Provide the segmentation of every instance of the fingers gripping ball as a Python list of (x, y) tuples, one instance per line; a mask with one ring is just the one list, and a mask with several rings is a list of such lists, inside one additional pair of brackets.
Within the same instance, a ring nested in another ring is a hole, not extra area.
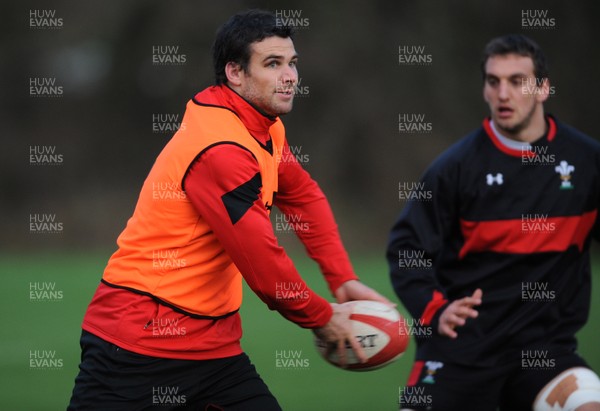
[[(357, 371), (368, 371), (382, 367), (395, 361), (405, 352), (409, 342), (409, 333), (406, 323), (396, 309), (379, 302), (371, 301), (352, 301), (343, 304), (351, 305), (352, 311), (350, 318), (354, 336), (362, 347), (368, 359), (366, 363), (360, 363), (347, 341), (346, 346), (346, 365), (345, 369)], [(317, 349), (323, 358), (334, 366), (341, 367), (336, 350), (325, 342), (316, 337), (315, 342)]]

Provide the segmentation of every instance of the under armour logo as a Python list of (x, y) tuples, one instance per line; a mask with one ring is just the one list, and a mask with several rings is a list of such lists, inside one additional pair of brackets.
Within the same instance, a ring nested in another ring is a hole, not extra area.
[(502, 185), (503, 183), (503, 176), (501, 173), (497, 173), (496, 176), (494, 176), (490, 173), (489, 172), (486, 176), (486, 181), (488, 186), (492, 186), (495, 183), (499, 184), (497, 185)]

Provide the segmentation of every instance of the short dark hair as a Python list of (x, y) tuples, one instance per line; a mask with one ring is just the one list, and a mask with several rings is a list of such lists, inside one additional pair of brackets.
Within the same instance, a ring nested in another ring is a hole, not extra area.
[(283, 24), (272, 12), (254, 9), (235, 14), (219, 28), (212, 48), (215, 83), (218, 85), (226, 83), (227, 79), (225, 69), (227, 63), (232, 62), (239, 64), (246, 73), (251, 55), (250, 45), (269, 37), (276, 36), (284, 38), (293, 38), (295, 28)]
[(548, 78), (549, 71), (545, 55), (539, 45), (529, 37), (519, 34), (509, 34), (503, 36), (497, 37), (488, 42), (483, 51), (483, 56), (481, 64), (481, 69), (484, 80), (486, 73), (485, 69), (488, 58), (498, 55), (515, 54), (532, 58), (534, 66), (534, 73), (537, 79), (543, 79)]

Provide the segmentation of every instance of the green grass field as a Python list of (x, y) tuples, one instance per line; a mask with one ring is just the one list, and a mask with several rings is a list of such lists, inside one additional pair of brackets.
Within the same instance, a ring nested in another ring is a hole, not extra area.
[[(109, 253), (92, 254), (52, 254), (11, 256), (4, 255), (0, 261), (0, 271), (3, 277), (2, 304), (2, 332), (0, 356), (0, 409), (18, 411), (45, 411), (64, 410), (69, 400), (79, 361), (80, 352), (78, 342), (82, 317), (98, 282)], [(406, 381), (415, 348), (412, 343), (404, 357), (388, 367), (371, 372), (355, 373), (337, 369), (323, 361), (314, 349), (312, 334), (284, 320), (276, 312), (272, 312), (247, 289), (242, 310), (244, 329), (243, 347), (256, 365), (258, 370), (285, 410), (345, 411), (362, 410), (385, 411), (397, 410), (398, 390)], [(595, 369), (600, 369), (600, 337), (596, 329), (600, 321), (600, 295), (598, 284), (600, 277), (600, 264), (595, 264), (592, 310), (589, 323), (580, 334), (580, 352)], [(396, 301), (388, 279), (386, 264), (382, 257), (366, 257), (352, 259), (364, 282)], [(325, 285), (315, 265), (304, 257), (294, 259), (300, 271), (312, 287), (323, 295), (327, 295)], [(30, 283), (53, 283), (56, 291), (62, 291), (62, 297), (52, 301), (35, 301), (30, 298)], [(304, 360), (301, 367), (286, 370), (276, 366), (276, 354), (293, 352)], [(30, 362), (31, 352), (54, 354), (54, 368), (32, 368)]]

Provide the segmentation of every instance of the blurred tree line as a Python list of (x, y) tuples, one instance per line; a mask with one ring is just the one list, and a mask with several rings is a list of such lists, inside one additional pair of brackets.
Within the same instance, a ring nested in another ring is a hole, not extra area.
[[(23, 1), (2, 4), (0, 121), (3, 147), (0, 168), (2, 249), (28, 252), (40, 249), (74, 249), (111, 248), (133, 210), (139, 189), (152, 163), (173, 133), (156, 132), (154, 124), (176, 114), (180, 121), (187, 101), (197, 92), (213, 83), (210, 49), (217, 28), (233, 13), (249, 8), (265, 8), (303, 19), (294, 43), (300, 55), (299, 66), (302, 94), (296, 98), (294, 111), (284, 118), (290, 143), (303, 157), (305, 166), (328, 195), (349, 251), (372, 251), (382, 255), (390, 226), (404, 205), (398, 195), (399, 183), (416, 182), (427, 166), (442, 150), (479, 125), (488, 111), (481, 97), (480, 52), (491, 37), (512, 32), (525, 33), (539, 42), (548, 55), (554, 91), (546, 110), (595, 138), (599, 138), (596, 97), (600, 90), (597, 74), (600, 52), (593, 40), (600, 38), (598, 3), (590, 1), (567, 2), (553, 1), (363, 1), (269, 0), (191, 1)], [(64, 228), (60, 234), (35, 234), (29, 229), (32, 214), (54, 215)], [(31, 96), (31, 78), (51, 78), (63, 89), (59, 96)], [(30, 152), (39, 146), (52, 148), (63, 157), (59, 165), (31, 165)], [(399, 131), (399, 115), (421, 115), (421, 121), (430, 125), (430, 131), (411, 133)], [(402, 65), (399, 59), (400, 47), (417, 47), (430, 61), (423, 65)], [(555, 22), (549, 27), (525, 27), (522, 20), (524, 10), (539, 10)], [(62, 26), (52, 28), (31, 27), (30, 18), (44, 16), (36, 11), (54, 11), (54, 18), (62, 19)], [(178, 64), (155, 65), (156, 47), (169, 47), (180, 57)]]

